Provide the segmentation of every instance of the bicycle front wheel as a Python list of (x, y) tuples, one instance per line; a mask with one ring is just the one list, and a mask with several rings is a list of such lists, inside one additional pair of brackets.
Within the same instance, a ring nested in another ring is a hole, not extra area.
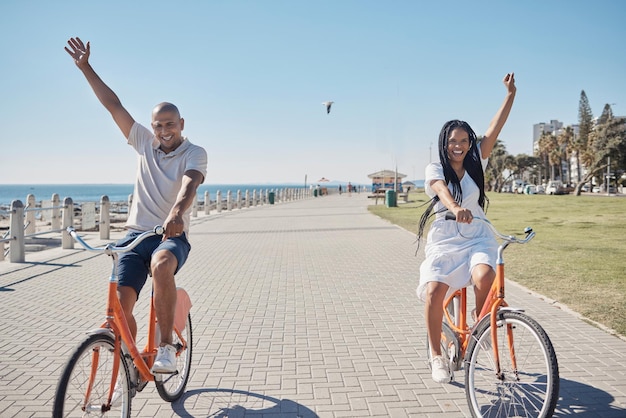
[(498, 312), (497, 329), (497, 340), (501, 372), (501, 376), (497, 376), (493, 351), (490, 321), (484, 321), (472, 336), (467, 355), (465, 385), (467, 398), (473, 417), (551, 417), (555, 409), (559, 392), (559, 374), (556, 354), (548, 335), (537, 322), (523, 313), (512, 311)]
[(184, 393), (189, 377), (191, 365), (192, 349), (192, 334), (191, 315), (188, 313), (185, 323), (185, 328), (180, 331), (182, 338), (173, 330), (173, 340), (172, 344), (177, 348), (176, 362), (177, 370), (174, 374), (155, 374), (155, 382), (157, 390), (162, 399), (168, 402), (173, 402), (179, 399)]
[(60, 380), (57, 386), (53, 409), (53, 417), (99, 417), (110, 416), (129, 417), (131, 412), (130, 379), (127, 365), (120, 350), (119, 367), (115, 387), (110, 405), (108, 401), (113, 373), (114, 358), (115, 354), (113, 337), (105, 334), (95, 334), (90, 336), (77, 347), (66, 364)]

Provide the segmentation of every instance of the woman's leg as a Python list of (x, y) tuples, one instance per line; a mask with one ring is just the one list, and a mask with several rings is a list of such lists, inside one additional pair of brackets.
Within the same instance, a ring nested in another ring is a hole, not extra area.
[(441, 356), (441, 338), (443, 314), (443, 305), (444, 299), (449, 287), (445, 284), (440, 282), (431, 282), (427, 285), (425, 305), (425, 316), (429, 340), (432, 356)]
[(472, 271), (472, 281), (474, 284), (474, 289), (476, 301), (476, 315), (480, 315), (483, 306), (495, 278), (495, 271), (487, 264), (477, 264)]

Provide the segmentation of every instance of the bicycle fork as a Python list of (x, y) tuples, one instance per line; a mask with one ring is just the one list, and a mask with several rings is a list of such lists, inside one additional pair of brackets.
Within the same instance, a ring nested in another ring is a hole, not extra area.
[[(501, 250), (499, 250), (498, 259), (496, 266), (496, 279), (487, 297), (486, 301), (492, 300), (490, 308), (490, 320), (492, 349), (494, 358), (494, 366), (496, 374), (496, 378), (501, 381), (505, 381), (505, 376), (501, 366), (498, 342), (498, 313), (503, 309), (509, 308), (504, 299), (504, 264), (501, 255)], [(518, 372), (514, 344), (513, 328), (511, 324), (506, 324), (506, 339), (509, 351), (511, 361), (512, 371), (518, 381)], [(489, 310), (487, 302), (484, 303), (482, 314)]]

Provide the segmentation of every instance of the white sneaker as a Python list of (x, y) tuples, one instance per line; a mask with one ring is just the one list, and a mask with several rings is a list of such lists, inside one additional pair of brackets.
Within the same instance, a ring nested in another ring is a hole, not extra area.
[(177, 371), (176, 366), (176, 354), (177, 350), (174, 346), (167, 344), (158, 348), (157, 356), (151, 369), (151, 374), (160, 373), (174, 373)]
[(434, 356), (431, 361), (432, 377), (433, 380), (438, 383), (445, 383), (450, 382), (451, 378), (448, 368), (448, 366), (442, 356)]

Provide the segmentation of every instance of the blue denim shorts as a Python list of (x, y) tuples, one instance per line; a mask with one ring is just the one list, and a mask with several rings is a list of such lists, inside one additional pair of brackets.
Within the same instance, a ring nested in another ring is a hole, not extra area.
[[(181, 236), (169, 238), (163, 242), (161, 236), (156, 236), (150, 237), (142, 241), (139, 245), (129, 252), (119, 254), (118, 263), (118, 286), (129, 286), (135, 289), (138, 296), (145, 283), (150, 272), (150, 264), (152, 255), (156, 252), (162, 250), (166, 250), (172, 253), (176, 258), (178, 262), (176, 273), (180, 270), (186, 261), (191, 247), (184, 232)], [(117, 246), (125, 246), (141, 233), (139, 232), (129, 232), (125, 237), (116, 243)]]

